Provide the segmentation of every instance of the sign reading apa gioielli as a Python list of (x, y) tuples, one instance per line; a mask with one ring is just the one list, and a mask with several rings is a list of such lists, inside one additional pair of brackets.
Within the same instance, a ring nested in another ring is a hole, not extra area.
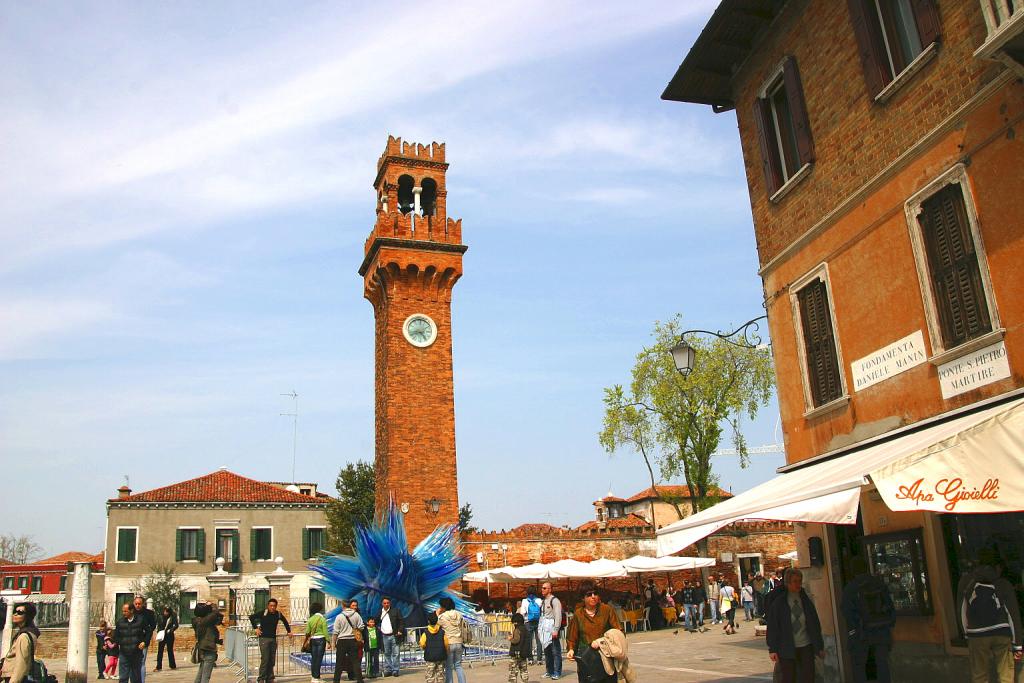
[(923, 333), (919, 330), (850, 364), (855, 391), (861, 390), (892, 377), (924, 362), (927, 357), (924, 346)]
[(1011, 375), (1005, 344), (1002, 340), (998, 342), (939, 366), (938, 371), (942, 397), (947, 399), (996, 381), (1010, 377)]

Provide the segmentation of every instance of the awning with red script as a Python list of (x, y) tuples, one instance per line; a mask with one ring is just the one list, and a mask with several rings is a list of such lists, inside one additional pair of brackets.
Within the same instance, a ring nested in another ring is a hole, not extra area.
[(941, 422), (807, 467), (787, 472), (719, 504), (660, 529), (657, 533), (658, 556), (675, 554), (729, 524), (745, 520), (768, 520), (838, 524), (855, 524), (862, 486), (868, 484), (868, 477), (877, 484), (884, 501), (893, 510), (921, 509), (942, 512), (1002, 512), (1024, 510), (1024, 399), (1017, 399)]

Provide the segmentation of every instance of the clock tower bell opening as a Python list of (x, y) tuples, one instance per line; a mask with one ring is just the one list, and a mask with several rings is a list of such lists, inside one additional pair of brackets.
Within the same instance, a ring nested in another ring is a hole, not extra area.
[(410, 547), (414, 547), (439, 524), (458, 524), (458, 504), (451, 324), (451, 293), (462, 272), (462, 256), (468, 247), (462, 243), (461, 221), (447, 217), (445, 144), (434, 142), (428, 146), (389, 136), (373, 185), (376, 192), (376, 221), (365, 243), (365, 257), (358, 271), (364, 280), (364, 296), (373, 304), (375, 319), (375, 437), (376, 513), (380, 512), (392, 498), (403, 512)]

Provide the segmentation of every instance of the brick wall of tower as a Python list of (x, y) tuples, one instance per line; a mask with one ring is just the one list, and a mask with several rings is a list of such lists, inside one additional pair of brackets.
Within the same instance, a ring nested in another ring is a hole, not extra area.
[[(364, 295), (375, 308), (375, 352), (376, 506), (379, 512), (391, 497), (397, 505), (409, 504), (404, 520), (411, 548), (441, 523), (458, 523), (458, 508), (451, 322), (451, 292), (462, 271), (461, 222), (446, 217), (444, 174), (444, 145), (422, 146), (391, 137), (379, 163), (375, 187), (378, 192), (377, 221), (366, 243), (366, 258), (359, 272), (364, 275)], [(434, 217), (400, 214), (397, 203), (397, 182), (401, 175), (411, 175), (418, 185), (428, 176), (438, 184), (438, 199)], [(416, 313), (428, 315), (437, 327), (437, 338), (429, 347), (419, 348), (407, 342), (402, 329), (408, 317)], [(429, 511), (425, 501), (436, 498), (441, 502), (438, 514)]]

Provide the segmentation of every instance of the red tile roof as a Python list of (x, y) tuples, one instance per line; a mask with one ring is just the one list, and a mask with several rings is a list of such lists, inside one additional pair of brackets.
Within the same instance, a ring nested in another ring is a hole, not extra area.
[[(69, 562), (91, 562), (96, 561), (96, 554), (78, 551), (70, 551), (52, 557), (36, 561), (30, 564), (40, 565), (47, 564), (65, 564)], [(99, 562), (103, 559), (102, 554), (99, 554)]]
[(326, 505), (329, 496), (316, 497), (295, 493), (268, 483), (254, 480), (223, 469), (200, 477), (120, 498), (110, 499), (111, 503), (157, 502), (164, 503), (187, 502), (264, 503), (301, 503), (319, 505)]
[[(607, 521), (605, 528), (615, 529), (624, 528), (643, 528), (652, 526), (646, 519), (635, 513), (631, 513), (620, 517), (611, 519)], [(600, 528), (599, 523), (593, 520), (577, 527), (577, 531), (587, 531)]]
[[(657, 485), (658, 494), (662, 496), (684, 498), (688, 498), (692, 497), (691, 492), (689, 487), (684, 485)], [(648, 488), (630, 497), (626, 502), (637, 502), (643, 500), (658, 498), (652, 487)], [(716, 496), (722, 498), (727, 498), (732, 497), (732, 494), (717, 487), (708, 491), (708, 495)]]
[(607, 496), (595, 502), (595, 504), (599, 502), (627, 502), (625, 499), (614, 496)]
[(524, 534), (542, 534), (555, 532), (559, 531), (558, 527), (545, 523), (526, 523), (512, 529), (512, 532)]

